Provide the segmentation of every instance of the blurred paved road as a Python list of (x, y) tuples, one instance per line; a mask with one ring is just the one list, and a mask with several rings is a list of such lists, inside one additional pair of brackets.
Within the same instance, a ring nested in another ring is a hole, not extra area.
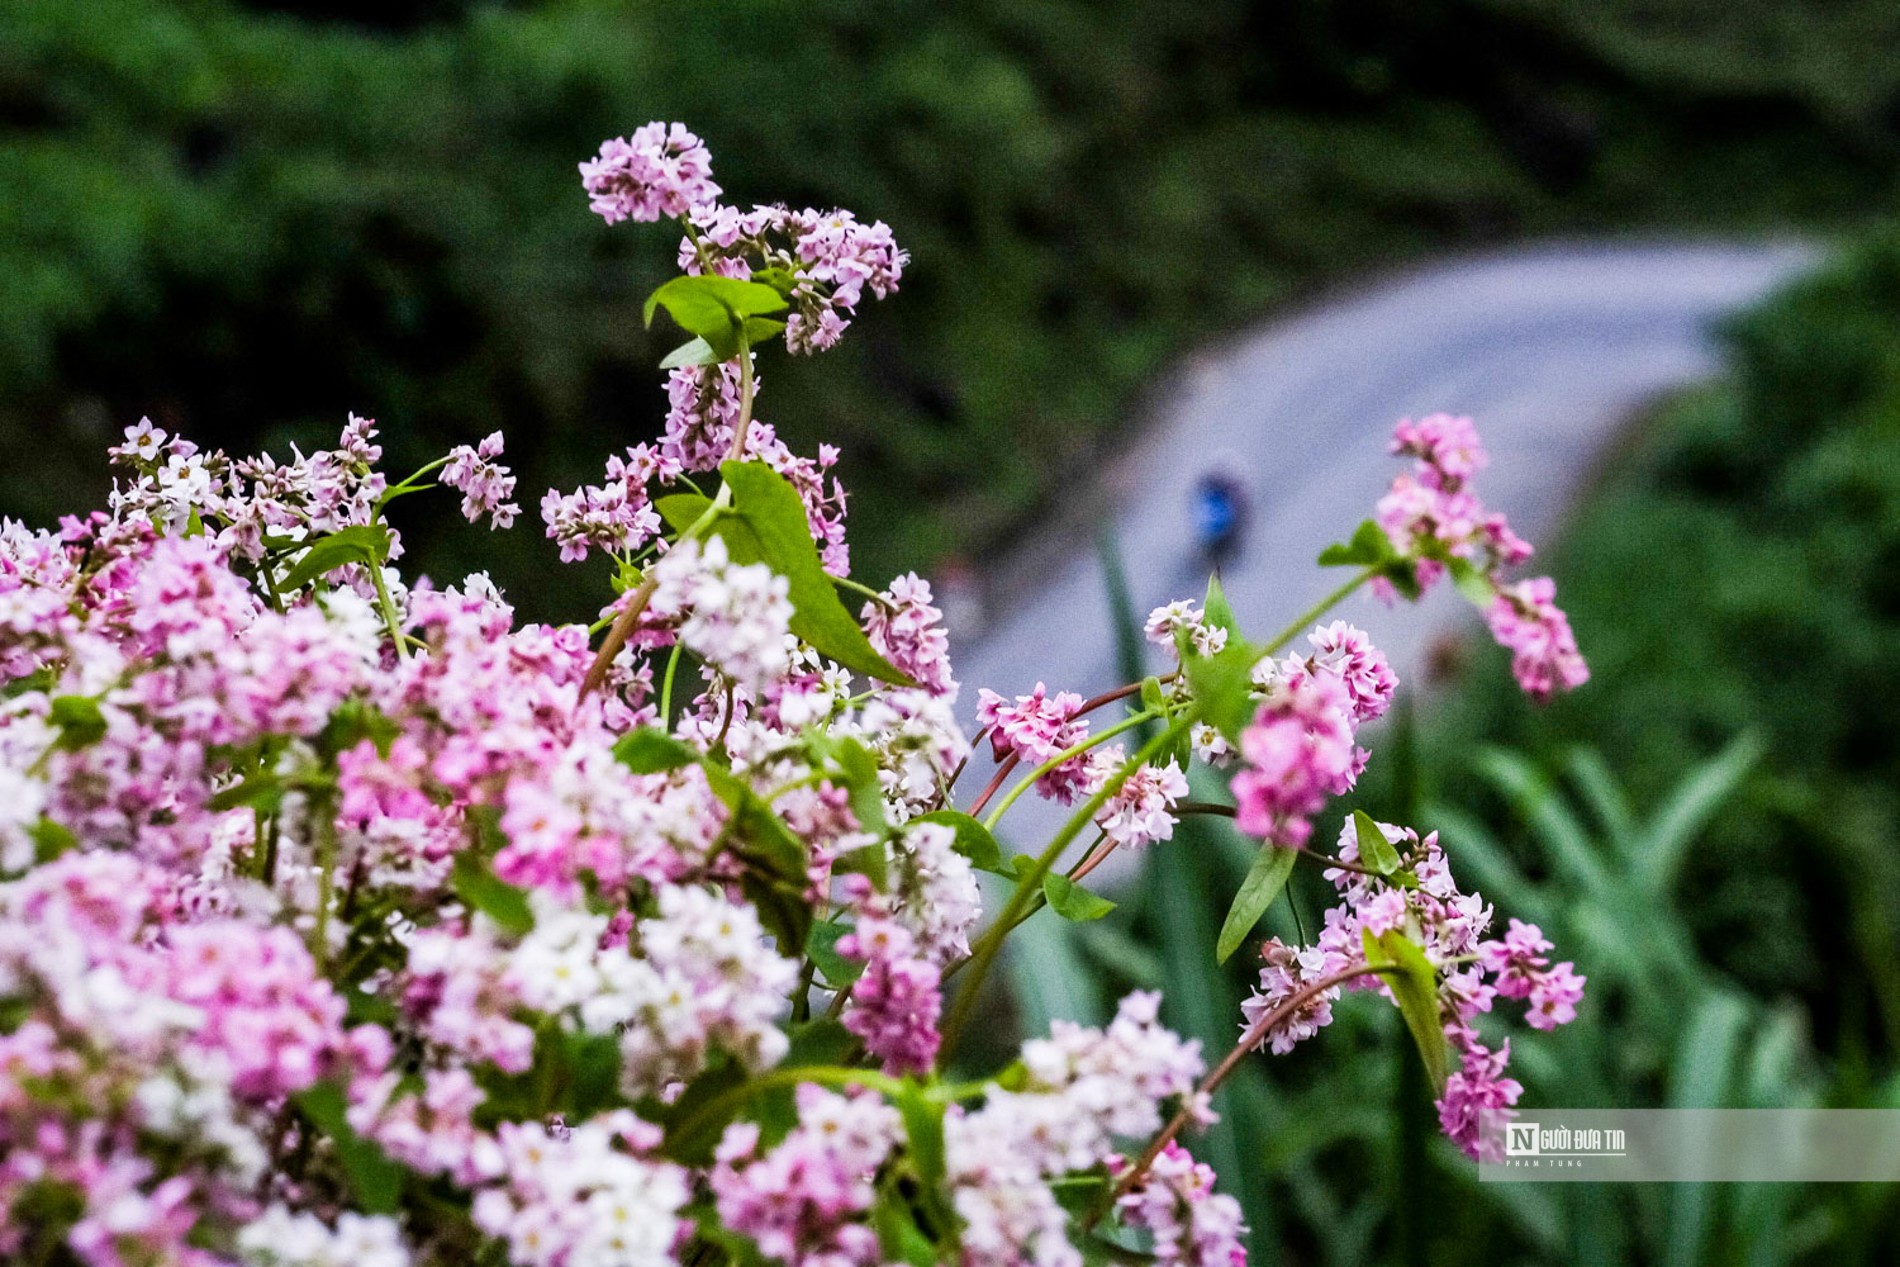
[[(1191, 497), (1196, 478), (1230, 458), (1245, 472), (1255, 507), (1246, 542), (1223, 576), (1244, 630), (1266, 638), (1344, 577), (1313, 566), (1318, 549), (1351, 533), (1400, 467), (1384, 450), (1394, 420), (1440, 410), (1473, 415), (1493, 458), (1477, 487), (1534, 544), (1550, 537), (1576, 490), (1633, 409), (1666, 390), (1705, 378), (1718, 369), (1709, 326), (1719, 316), (1753, 301), (1815, 260), (1811, 248), (1790, 244), (1673, 244), (1539, 247), (1433, 265), (1324, 302), (1201, 355), (1156, 392), (1146, 432), (1105, 482), (1138, 611), (1179, 596), (1200, 597), (1205, 580), (1194, 558)], [(1091, 542), (1069, 529), (1058, 543), (1038, 543), (1005, 568), (1007, 597), (980, 638), (954, 646), (965, 717), (973, 714), (979, 685), (1014, 695), (1041, 681), (1087, 695), (1117, 683), (1105, 590)], [(1368, 629), (1409, 683), (1436, 637), (1476, 623), (1468, 606), (1444, 586), (1418, 607), (1387, 611), (1364, 593), (1344, 603), (1339, 613)]]

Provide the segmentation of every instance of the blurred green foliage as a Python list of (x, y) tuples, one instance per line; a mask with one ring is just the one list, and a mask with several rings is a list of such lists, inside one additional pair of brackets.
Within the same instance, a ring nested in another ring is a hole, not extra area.
[[(1653, 0), (1582, 6), (1535, 0), (1213, 0), (1187, 7), (1119, 0), (1007, 2), (566, 0), (538, 6), (446, 0), (93, 0), (0, 7), (0, 461), (35, 474), (0, 490), (0, 510), (44, 521), (100, 494), (103, 443), (142, 412), (220, 446), (316, 442), (353, 408), (382, 419), (397, 475), (451, 443), (505, 427), (527, 497), (595, 475), (605, 452), (656, 430), (660, 342), (638, 330), (638, 300), (669, 273), (673, 243), (663, 229), (605, 228), (586, 212), (573, 164), (648, 117), (684, 118), (710, 141), (729, 197), (848, 206), (891, 222), (916, 259), (901, 297), (868, 314), (843, 349), (818, 363), (768, 359), (763, 414), (808, 449), (819, 437), (843, 445), (867, 575), (1000, 547), (1114, 439), (1137, 387), (1170, 356), (1324, 280), (1431, 249), (1531, 232), (1640, 226), (1853, 223), (1900, 193), (1900, 9), (1871, 1), (1750, 6)], [(445, 575), (487, 565), (532, 615), (581, 611), (605, 590), (592, 572), (556, 569), (534, 529), (488, 539), (415, 498), (397, 513), (424, 565)]]

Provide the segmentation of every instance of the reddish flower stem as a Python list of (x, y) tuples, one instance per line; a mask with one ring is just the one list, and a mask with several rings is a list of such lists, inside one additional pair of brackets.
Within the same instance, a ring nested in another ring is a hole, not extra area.
[(1394, 965), (1359, 964), (1305, 985), (1250, 1026), (1233, 1049), (1204, 1079), (1173, 1119), (1157, 1134), (1136, 1164), (1123, 1174), (1105, 1200), (1089, 1216), (1084, 1228), (1092, 1228), (1116, 1201), (1140, 1184), (1164, 1149), (1192, 1120), (1197, 1106), (1208, 1098), (1234, 1070), (1245, 1056), (1262, 1042), (1268, 1033), (1316, 996), (1350, 979), (1379, 972), (1398, 970)]

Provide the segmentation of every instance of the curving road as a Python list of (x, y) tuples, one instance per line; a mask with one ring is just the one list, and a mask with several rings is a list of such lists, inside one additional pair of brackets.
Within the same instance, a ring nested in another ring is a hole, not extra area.
[[(1533, 543), (1547, 539), (1632, 410), (1665, 391), (1709, 377), (1719, 368), (1710, 326), (1815, 262), (1814, 249), (1797, 244), (1655, 244), (1547, 245), (1432, 265), (1320, 303), (1199, 356), (1158, 389), (1145, 433), (1106, 478), (1099, 511), (1115, 525), (1139, 612), (1175, 597), (1199, 597), (1205, 582), (1194, 559), (1190, 505), (1195, 479), (1217, 466), (1243, 470), (1255, 507), (1245, 544), (1222, 578), (1244, 629), (1264, 638), (1324, 594), (1343, 575), (1315, 568), (1314, 555), (1365, 517), (1399, 466), (1384, 450), (1394, 419), (1436, 411), (1471, 414), (1493, 458), (1477, 489)], [(965, 718), (974, 713), (978, 685), (1013, 695), (1041, 682), (1089, 695), (1117, 682), (1104, 583), (1091, 545), (1074, 522), (1051, 531), (1000, 569), (1001, 613), (978, 639), (963, 639), (957, 659)], [(1476, 620), (1469, 607), (1445, 586), (1417, 607), (1388, 611), (1362, 593), (1339, 612), (1372, 632), (1405, 683), (1415, 677), (1433, 641)], [(1027, 804), (1010, 816), (1024, 829), (1046, 822)]]

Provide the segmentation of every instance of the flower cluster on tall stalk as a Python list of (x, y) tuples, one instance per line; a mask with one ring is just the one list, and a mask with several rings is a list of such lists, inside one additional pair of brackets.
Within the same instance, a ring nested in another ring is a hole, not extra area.
[[(485, 575), (444, 586), (403, 576), (390, 502), (441, 484), (471, 519), (506, 527), (518, 512), (498, 435), (389, 483), (373, 421), (352, 416), (333, 450), (235, 459), (140, 422), (110, 454), (121, 473), (106, 510), (0, 536), (0, 1259), (94, 1267), (355, 1264), (1070, 1267), (1135, 1252), (1198, 1267), (1242, 1262), (1242, 1213), (1180, 1136), (1212, 1118), (1216, 1086), (1255, 1046), (1283, 1050), (1324, 1026), (1342, 989), (1370, 986), (1403, 1010), (1436, 1082), (1446, 1132), (1476, 1153), (1481, 1112), (1513, 1103), (1507, 1040), (1479, 1033), (1496, 999), (1525, 999), (1534, 1027), (1574, 1017), (1583, 979), (1528, 925), (1491, 937), (1492, 908), (1455, 884), (1438, 838), (1354, 815), (1335, 854), (1307, 850), (1313, 816), (1365, 767), (1358, 727), (1387, 708), (1397, 681), (1363, 631), (1323, 616), (1359, 584), (1412, 596), (1446, 575), (1484, 607), (1533, 695), (1576, 684), (1584, 670), (1547, 582), (1501, 579), (1528, 549), (1469, 490), (1484, 454), (1465, 419), (1402, 422), (1394, 446), (1415, 461), (1360, 530), (1321, 562), (1354, 568), (1351, 581), (1269, 643), (1248, 642), (1218, 590), (1156, 610), (1147, 631), (1173, 658), (1167, 672), (1103, 695), (979, 696), (995, 776), (974, 793), (941, 614), (915, 574), (876, 589), (851, 578), (835, 449), (795, 455), (757, 414), (759, 349), (779, 336), (795, 354), (832, 347), (867, 300), (895, 292), (907, 261), (886, 227), (842, 212), (720, 205), (707, 150), (684, 126), (652, 123), (581, 166), (593, 209), (607, 221), (677, 221), (682, 272), (648, 301), (692, 337), (670, 356), (666, 432), (609, 460), (601, 483), (542, 499), (547, 534), (562, 557), (611, 556), (617, 589), (594, 626), (521, 624)], [(1298, 859), (1326, 867), (1340, 898), (1312, 946), (1268, 944), (1238, 1044), (1209, 1069), (1199, 1042), (1163, 1028), (1155, 995), (1131, 994), (1105, 1028), (1060, 1024), (997, 1071), (956, 1064), (987, 973), (1012, 930), (1046, 906), (1071, 919), (1102, 913), (1083, 880), (1113, 849), (1164, 845), (1183, 813), (1228, 813), (1263, 845), (1210, 961), (1244, 941)], [(1042, 850), (1006, 863), (994, 833), (1025, 794), (1073, 807)], [(1232, 805), (1190, 802), (1185, 772), (1196, 761), (1232, 771)], [(983, 926), (981, 871), (1008, 894)]]

